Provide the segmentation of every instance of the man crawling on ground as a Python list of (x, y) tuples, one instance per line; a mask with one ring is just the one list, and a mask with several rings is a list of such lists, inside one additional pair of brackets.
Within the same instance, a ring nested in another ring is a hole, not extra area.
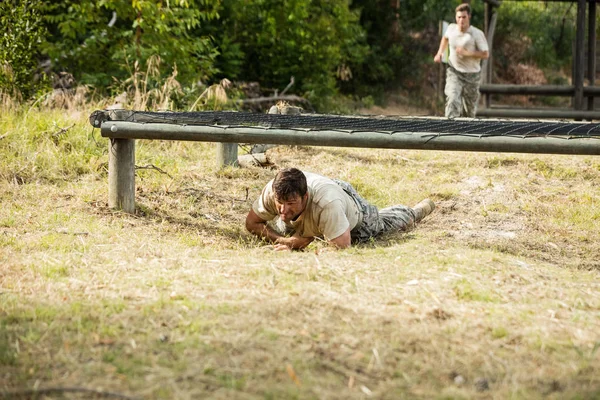
[[(396, 205), (379, 210), (361, 197), (349, 183), (293, 168), (287, 168), (279, 171), (273, 179), (264, 188), (246, 217), (246, 227), (249, 232), (274, 244), (276, 250), (304, 249), (316, 238), (321, 238), (338, 249), (349, 248), (352, 243), (359, 243), (368, 241), (372, 238), (388, 233), (409, 230), (435, 209), (434, 203), (427, 198), (412, 208), (401, 205)], [(270, 227), (269, 220), (274, 222)]]

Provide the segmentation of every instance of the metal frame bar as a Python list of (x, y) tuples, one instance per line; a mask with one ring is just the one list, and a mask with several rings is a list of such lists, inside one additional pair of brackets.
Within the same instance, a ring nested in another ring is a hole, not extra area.
[(353, 132), (338, 130), (283, 129), (259, 127), (238, 127), (207, 125), (179, 125), (159, 123), (138, 123), (119, 121), (107, 121), (102, 124), (101, 131), (102, 136), (123, 139), (177, 140), (210, 142), (324, 146), (372, 148), (440, 150), (463, 151), (484, 151), (526, 153), (577, 154), (586, 155), (600, 155), (600, 139), (596, 137), (581, 137), (561, 140), (558, 136), (518, 136), (502, 135), (488, 136), (476, 134), (455, 134), (449, 135), (427, 132), (400, 132), (385, 134), (378, 132)]

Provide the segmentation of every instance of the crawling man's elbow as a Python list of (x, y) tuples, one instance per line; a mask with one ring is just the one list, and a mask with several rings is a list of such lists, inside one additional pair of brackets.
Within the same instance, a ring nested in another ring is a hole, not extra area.
[(348, 228), (343, 234), (333, 239), (329, 240), (329, 243), (339, 249), (345, 249), (350, 247), (351, 245), (351, 238), (350, 229)]

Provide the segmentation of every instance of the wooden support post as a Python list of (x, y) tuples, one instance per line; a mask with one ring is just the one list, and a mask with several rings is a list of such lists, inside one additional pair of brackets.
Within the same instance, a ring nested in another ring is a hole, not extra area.
[(577, 24), (576, 39), (574, 67), (574, 82), (575, 92), (573, 100), (574, 109), (577, 111), (583, 110), (584, 67), (585, 45), (585, 26), (586, 0), (578, 0), (577, 7)]
[(487, 37), (489, 31), (490, 11), (491, 11), (490, 8), (491, 8), (490, 4), (486, 2), (484, 8), (484, 32)]
[(128, 213), (134, 213), (135, 209), (135, 139), (119, 139), (111, 138), (109, 145), (109, 207), (122, 210)]
[[(589, 86), (595, 86), (596, 64), (596, 2), (589, 2), (588, 29), (588, 82)], [(588, 99), (588, 105), (587, 109), (590, 111), (593, 111), (595, 106), (594, 101), (594, 97), (590, 96)]]
[(217, 143), (217, 166), (220, 168), (227, 166), (238, 166), (238, 143)]
[[(493, 41), (497, 19), (497, 12), (494, 12), (492, 7), (490, 4), (491, 12), (490, 21), (487, 34), (487, 39), (489, 51), (489, 56), (487, 60), (484, 60), (484, 67), (482, 73), (486, 75), (485, 81), (488, 85), (492, 83), (493, 69)], [(486, 108), (491, 108), (491, 94), (486, 94), (485, 98), (485, 102)]]
[[(440, 62), (438, 68), (438, 80), (437, 95), (439, 100), (444, 100), (444, 74), (445, 70), (443, 62)], [(439, 26), (438, 31), (440, 39), (440, 41), (443, 35), (443, 20), (439, 20)]]

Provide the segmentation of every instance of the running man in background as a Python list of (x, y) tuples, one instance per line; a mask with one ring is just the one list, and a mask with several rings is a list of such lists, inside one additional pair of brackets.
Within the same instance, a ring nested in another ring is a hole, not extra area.
[[(379, 210), (361, 197), (349, 183), (293, 168), (279, 170), (274, 179), (267, 184), (247, 215), (246, 222), (247, 230), (257, 236), (274, 243), (276, 250), (302, 249), (309, 245), (315, 238), (321, 238), (337, 248), (347, 248), (353, 243), (365, 242), (374, 237), (387, 233), (410, 230), (420, 221), (434, 210), (435, 205), (430, 199), (425, 199), (412, 208), (401, 205), (396, 205)], [(274, 221), (273, 227), (268, 225), (268, 221)]]
[(456, 8), (455, 13), (456, 24), (450, 24), (441, 40), (438, 51), (433, 60), (438, 63), (442, 62), (442, 57), (448, 45), (450, 49), (448, 66), (446, 72), (446, 84), (445, 89), (446, 101), (445, 114), (446, 118), (467, 117), (475, 117), (479, 96), (481, 65), (481, 60), (489, 58), (489, 49), (484, 33), (479, 29), (470, 25), (471, 9), (469, 4), (461, 4)]

